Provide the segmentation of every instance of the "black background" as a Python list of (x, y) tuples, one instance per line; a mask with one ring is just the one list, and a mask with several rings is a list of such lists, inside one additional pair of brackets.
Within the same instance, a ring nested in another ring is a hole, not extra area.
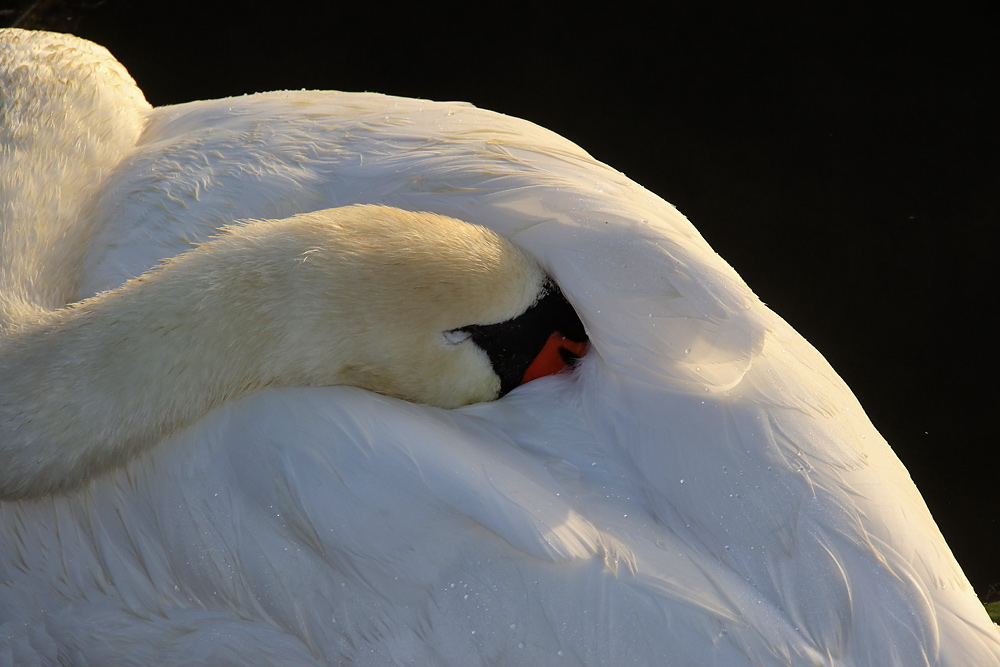
[(105, 45), (123, 62), (154, 106), (277, 89), (334, 89), (464, 101), (534, 121), (565, 136), (680, 208), (766, 302), (823, 352), (860, 398), (873, 421), (908, 468), (981, 598), (1000, 580), (1000, 532), (996, 517), (998, 328), (995, 317), (998, 163), (997, 16), (969, 11), (960, 5), (917, 11), (829, 8), (813, 4), (792, 11), (748, 3), (663, 3), (647, 11), (603, 3), (588, 11), (579, 3), (553, 4), (541, 9), (500, 3), (410, 4), (405, 10), (381, 3), (269, 3), (256, 10), (254, 3), (0, 0), (2, 23), (67, 31)]

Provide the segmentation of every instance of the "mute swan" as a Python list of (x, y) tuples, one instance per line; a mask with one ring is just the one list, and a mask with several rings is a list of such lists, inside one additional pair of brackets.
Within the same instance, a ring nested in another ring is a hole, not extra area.
[[(121, 66), (97, 46), (63, 35), (3, 32), (5, 100), (25, 100), (34, 125), (6, 130), (4, 160), (21, 148), (25, 162), (1, 177), (3, 214), (70, 219), (79, 243), (36, 242), (64, 256), (52, 284), (77, 286), (72, 295), (41, 290), (33, 299), (50, 309), (117, 287), (240, 219), (275, 219), (359, 203), (443, 214), (492, 229), (527, 251), (560, 286), (587, 328), (592, 346), (576, 370), (525, 384), (499, 400), (446, 411), (348, 387), (270, 388), (221, 405), (116, 471), (62, 496), (0, 503), (0, 661), (5, 663), (370, 664), (986, 665), (1000, 660), (1000, 641), (904, 469), (825, 360), (758, 299), (674, 208), (565, 140), (529, 123), (463, 105), (333, 92), (276, 93), (150, 109)], [(20, 80), (30, 60), (53, 72), (50, 80)], [(51, 133), (52, 148), (38, 148), (18, 132)]]

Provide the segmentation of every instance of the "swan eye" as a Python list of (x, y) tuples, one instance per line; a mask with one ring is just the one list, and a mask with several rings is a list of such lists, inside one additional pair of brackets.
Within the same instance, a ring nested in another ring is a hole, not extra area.
[(448, 344), (457, 345), (469, 339), (471, 335), (470, 332), (460, 329), (456, 329), (454, 330), (444, 331), (443, 334), (445, 340)]

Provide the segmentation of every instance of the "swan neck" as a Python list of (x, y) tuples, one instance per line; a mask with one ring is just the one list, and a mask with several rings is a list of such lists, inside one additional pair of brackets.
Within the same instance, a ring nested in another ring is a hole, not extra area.
[[(36, 321), (9, 329), (0, 342), (0, 437), (4, 440), (0, 456), (0, 498), (33, 496), (68, 489), (106, 468), (116, 467), (207, 413), (211, 408), (273, 383), (266, 363), (277, 332), (258, 325), (262, 310), (253, 296), (233, 305), (231, 296), (198, 279), (197, 266), (175, 266), (131, 281), (121, 288), (57, 311), (40, 314)], [(274, 300), (272, 295), (262, 293), (259, 300)]]
[(126, 71), (105, 49), (70, 36), (14, 30), (0, 31), (0, 293), (19, 296), (0, 301), (0, 326), (37, 315), (31, 305), (44, 309), (57, 309), (73, 299), (87, 248), (96, 226), (92, 213), (96, 199), (109, 173), (135, 148), (150, 107)]

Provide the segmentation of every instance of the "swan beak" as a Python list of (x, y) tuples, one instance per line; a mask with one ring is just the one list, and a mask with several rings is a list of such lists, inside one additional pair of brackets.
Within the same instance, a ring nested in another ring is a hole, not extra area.
[(572, 340), (555, 330), (549, 337), (542, 349), (526, 370), (519, 384), (524, 384), (541, 377), (558, 373), (584, 355), (587, 348), (587, 342), (578, 342)]
[(587, 333), (576, 312), (556, 285), (550, 279), (541, 291), (539, 300), (513, 319), (491, 324), (474, 324), (450, 331), (445, 335), (466, 332), (478, 347), (485, 352), (500, 382), (497, 398), (504, 396), (516, 387), (541, 377), (557, 373), (573, 364), (587, 349)]

